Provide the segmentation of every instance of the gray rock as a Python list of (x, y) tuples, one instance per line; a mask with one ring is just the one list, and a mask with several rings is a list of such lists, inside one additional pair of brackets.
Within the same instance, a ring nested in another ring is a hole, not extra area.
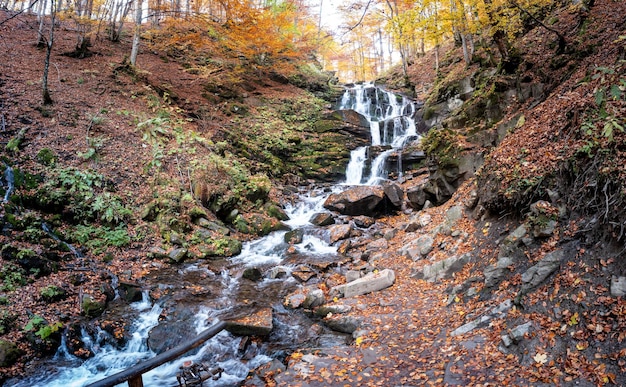
[(334, 225), (329, 228), (329, 233), (330, 243), (332, 244), (340, 240), (345, 239), (349, 237), (352, 230), (352, 226), (348, 224), (343, 224), (339, 225)]
[(388, 241), (394, 238), (398, 231), (397, 229), (393, 228), (391, 229), (389, 229), (385, 230), (384, 235), (383, 234), (384, 239)]
[(335, 220), (331, 213), (323, 212), (325, 213), (317, 213), (312, 216), (309, 221), (311, 223), (314, 225), (322, 227), (331, 225), (335, 223)]
[(533, 236), (536, 238), (545, 238), (551, 236), (554, 232), (556, 228), (557, 224), (557, 221), (551, 219), (544, 223), (539, 224), (534, 227), (533, 230)]
[(344, 314), (350, 312), (352, 309), (352, 307), (348, 305), (336, 304), (332, 304), (330, 305), (325, 305), (321, 306), (315, 310), (315, 315), (322, 317), (326, 317), (329, 313), (336, 314)]
[(621, 297), (626, 296), (626, 277), (624, 277), (612, 276), (611, 280), (610, 289), (611, 295), (615, 297)]
[(395, 274), (393, 270), (389, 269), (385, 269), (379, 272), (372, 272), (354, 281), (343, 285), (343, 295), (346, 297), (352, 297), (384, 289), (392, 285), (395, 281)]
[(427, 255), (432, 251), (434, 243), (434, 238), (429, 235), (422, 235), (416, 240), (411, 242), (406, 245), (401, 249), (401, 253), (406, 256), (414, 260), (421, 259)]
[(383, 238), (379, 238), (371, 242), (366, 245), (366, 251), (371, 253), (372, 252), (378, 251), (380, 250), (384, 250), (388, 248), (388, 244), (387, 239)]
[(497, 306), (488, 312), (484, 315), (475, 320), (469, 322), (463, 325), (451, 332), (451, 336), (456, 336), (464, 334), (470, 332), (475, 329), (482, 326), (486, 325), (492, 319), (497, 317), (501, 317), (512, 307), (513, 303), (511, 300), (505, 300)]
[(433, 282), (449, 276), (461, 270), (471, 259), (471, 254), (468, 253), (460, 256), (453, 256), (426, 266), (420, 271), (415, 274), (413, 278), (422, 279), (431, 282)]
[(501, 336), (501, 338), (505, 347), (508, 347), (512, 345), (520, 342), (530, 330), (532, 326), (532, 322), (527, 322), (527, 323), (519, 325), (509, 331), (509, 333)]
[(522, 274), (522, 286), (520, 292), (521, 294), (525, 294), (539, 285), (551, 274), (559, 268), (564, 255), (564, 250), (556, 250), (545, 255), (543, 259)]
[(514, 262), (512, 258), (508, 257), (500, 257), (495, 265), (491, 265), (486, 268), (484, 272), (485, 280), (485, 287), (492, 287), (499, 283), (504, 276), (510, 271), (510, 267), (512, 266)]
[(403, 202), (404, 196), (404, 191), (400, 185), (392, 182), (385, 182), (383, 185), (383, 189), (386, 196), (393, 206), (397, 207), (401, 207)]
[(267, 276), (268, 278), (273, 279), (279, 279), (287, 277), (287, 271), (284, 267), (278, 266), (276, 266), (271, 269)]
[(182, 262), (186, 257), (188, 252), (187, 249), (183, 248), (176, 248), (169, 252), (168, 257), (175, 262), (178, 263)]
[(222, 224), (215, 222), (210, 221), (202, 217), (196, 219), (195, 222), (197, 225), (205, 229), (212, 231), (214, 231), (222, 235), (226, 236), (230, 234), (230, 230)]
[(324, 322), (329, 328), (335, 331), (344, 333), (351, 334), (357, 330), (361, 326), (361, 321), (355, 317), (349, 316), (340, 316), (336, 317), (333, 317), (329, 319), (325, 319)]
[(325, 303), (325, 299), (324, 292), (320, 289), (313, 289), (307, 292), (304, 302), (302, 303), (302, 307), (307, 309), (311, 309), (321, 305)]
[(454, 224), (459, 220), (463, 218), (463, 210), (461, 206), (460, 205), (456, 205), (447, 210), (445, 214), (446, 221), (450, 222), (450, 223)]
[(303, 289), (298, 289), (298, 290), (292, 293), (288, 294), (285, 298), (283, 303), (286, 307), (294, 309), (301, 307), (306, 299), (306, 296), (302, 290)]
[(346, 284), (347, 283), (348, 283), (356, 280), (360, 278), (361, 278), (361, 272), (356, 270), (350, 270), (345, 273)]

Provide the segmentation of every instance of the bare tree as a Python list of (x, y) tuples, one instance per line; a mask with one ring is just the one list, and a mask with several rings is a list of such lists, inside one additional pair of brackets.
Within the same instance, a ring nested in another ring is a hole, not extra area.
[(54, 30), (56, 21), (57, 5), (54, 0), (50, 0), (50, 28), (48, 38), (46, 42), (46, 54), (44, 62), (44, 69), (42, 79), (42, 90), (43, 104), (45, 105), (53, 103), (49, 90), (48, 85), (48, 77), (51, 53), (54, 41)]
[(135, 12), (136, 10), (135, 19), (135, 27), (134, 31), (132, 47), (131, 51), (130, 62), (132, 66), (136, 66), (136, 62), (139, 48), (141, 30), (142, 18), (142, 14), (143, 0), (136, 0), (135, 7), (136, 7)]

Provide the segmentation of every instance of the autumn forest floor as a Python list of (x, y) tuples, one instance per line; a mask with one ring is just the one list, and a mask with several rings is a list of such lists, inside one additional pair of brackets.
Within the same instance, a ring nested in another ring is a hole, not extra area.
[[(593, 99), (607, 77), (624, 80), (624, 33), (625, 3), (598, 0), (586, 18), (594, 49), (582, 57), (556, 58), (549, 43), (554, 38), (537, 28), (525, 36), (527, 77), (547, 84), (543, 100), (511, 104), (502, 121), (522, 113), (526, 120), (497, 146), (486, 147), (462, 140), (466, 150), (479, 150), (487, 159), (477, 177), (468, 178), (446, 204), (420, 211), (430, 217), (428, 224), (411, 234), (404, 229), (415, 213), (398, 213), (376, 219), (381, 226), (398, 230), (381, 259), (371, 263), (378, 269), (393, 269), (397, 280), (391, 288), (361, 296), (334, 301), (352, 306), (350, 314), (362, 322), (355, 342), (351, 346), (318, 350), (302, 349), (290, 355), (285, 372), (257, 372), (267, 385), (318, 386), (473, 385), (477, 386), (626, 385), (626, 299), (609, 294), (612, 276), (626, 276), (624, 240), (614, 223), (624, 221), (618, 208), (606, 223), (591, 221), (609, 212), (609, 205), (586, 213), (577, 199), (590, 195), (586, 202), (595, 204), (587, 187), (602, 181), (602, 174), (587, 173), (584, 183), (570, 177), (581, 165), (596, 164), (614, 179), (615, 191), (623, 195), (624, 133), (616, 128), (610, 142), (606, 134), (586, 137), (578, 132), (584, 122), (592, 122)], [(185, 153), (164, 155), (160, 173), (150, 168), (156, 158), (137, 125), (164, 110), (186, 122), (184, 128), (198, 136), (223, 140), (238, 122), (233, 105), (255, 111), (266, 100), (287, 100), (304, 92), (291, 84), (255, 74), (246, 80), (243, 103), (224, 99), (207, 104), (205, 82), (162, 53), (145, 49), (139, 54), (138, 71), (129, 71), (124, 59), (129, 51), (128, 39), (114, 45), (103, 39), (93, 39), (90, 58), (76, 59), (60, 54), (74, 50), (76, 35), (69, 29), (59, 28), (50, 71), (50, 86), (54, 105), (41, 106), (41, 72), (45, 50), (35, 48), (36, 26), (34, 18), (18, 18), (0, 26), (0, 90), (2, 159), (17, 169), (36, 174), (46, 168), (37, 156), (43, 148), (53, 148), (59, 165), (90, 169), (107, 176), (107, 183), (131, 207), (141, 209), (157, 194), (170, 194), (160, 180), (177, 180), (184, 188), (191, 184), (187, 166), (195, 156)], [(129, 224), (130, 242), (124, 247), (87, 255), (82, 288), (88, 291), (99, 287), (102, 270), (110, 270), (126, 282), (140, 283), (155, 266), (145, 253), (162, 242), (156, 225), (137, 219)], [(60, 270), (24, 283), (16, 290), (3, 287), (1, 323), (11, 312), (14, 327), (24, 327), (34, 313), (54, 322), (62, 316), (80, 316), (79, 288), (69, 287), (70, 295), (51, 306), (42, 297), (42, 290), (72, 282), (70, 270)], [(491, 289), (484, 286), (484, 268), (496, 263), (505, 238), (522, 224), (532, 225), (529, 204), (549, 196), (529, 194), (547, 188), (561, 193), (555, 201), (566, 206), (567, 214), (558, 218), (558, 226), (552, 235), (532, 239), (521, 248), (522, 256), (503, 280)], [(545, 281), (519, 300), (523, 272), (559, 248), (567, 252), (558, 269)], [(427, 264), (468, 253), (472, 260), (452, 277), (429, 282), (415, 277)], [(412, 237), (433, 234), (435, 247), (426, 259), (415, 261), (399, 253)], [(506, 301), (516, 301), (506, 310), (470, 332), (454, 336), (450, 333), (464, 324), (488, 315)], [(416, 61), (410, 70), (419, 89), (432, 91), (434, 71), (419, 71), (424, 62)], [(555, 28), (570, 31), (569, 41), (578, 39), (577, 13), (564, 10)], [(28, 360), (38, 356), (24, 338), (24, 329), (8, 329), (1, 339), (18, 342)], [(445, 222), (446, 212), (457, 205), (463, 207), (463, 216), (448, 233), (434, 231)], [(523, 323), (531, 323), (530, 332), (506, 348), (501, 337)], [(478, 69), (477, 63), (467, 68), (453, 59), (444, 62), (442, 71), (468, 74)], [(25, 127), (26, 140), (17, 153), (6, 150), (6, 146)], [(624, 99), (605, 102), (623, 126)], [(2, 369), (3, 375), (17, 375), (29, 370), (29, 363), (20, 362)], [(0, 243), (15, 246), (18, 232), (9, 228), (0, 235)], [(610, 162), (599, 158), (581, 159), (580, 150), (615, 156)], [(23, 248), (43, 249), (24, 237), (16, 244)], [(63, 267), (80, 264), (69, 256), (63, 258)], [(617, 70), (596, 78), (597, 68)], [(539, 175), (548, 177), (533, 185), (528, 182)], [(172, 147), (178, 140), (173, 135), (166, 140)], [(478, 192), (478, 205), (467, 203)], [(471, 135), (471, 128), (460, 128), (462, 135)], [(279, 190), (272, 190), (270, 197), (279, 198)], [(247, 240), (252, 236), (239, 233), (236, 237)], [(276, 186), (287, 183), (273, 176)], [(406, 180), (405, 190), (417, 182)], [(86, 157), (92, 148), (98, 157)], [(71, 227), (56, 221), (59, 229)], [(107, 123), (95, 125), (102, 116)], [(567, 197), (568, 186), (575, 197)], [(112, 251), (116, 259), (105, 259)], [(260, 380), (250, 378), (248, 386)]]

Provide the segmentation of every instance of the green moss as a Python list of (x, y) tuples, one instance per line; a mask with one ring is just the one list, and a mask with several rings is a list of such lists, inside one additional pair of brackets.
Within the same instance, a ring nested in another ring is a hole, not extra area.
[(55, 164), (57, 159), (57, 157), (55, 153), (49, 148), (43, 148), (38, 152), (36, 157), (39, 163), (40, 163), (47, 166), (51, 166)]

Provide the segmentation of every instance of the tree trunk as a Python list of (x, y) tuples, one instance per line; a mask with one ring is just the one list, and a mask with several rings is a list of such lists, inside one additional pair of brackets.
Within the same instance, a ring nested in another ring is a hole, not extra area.
[(135, 28), (133, 38), (133, 42), (131, 51), (130, 62), (132, 66), (136, 66), (136, 62), (139, 48), (141, 29), (143, 0), (136, 0), (136, 9)]
[(54, 32), (56, 15), (55, 0), (51, 0), (50, 13), (50, 17), (51, 21), (49, 37), (46, 46), (46, 54), (44, 64), (44, 69), (42, 79), (42, 90), (43, 104), (48, 105), (53, 103), (49, 90), (48, 85), (48, 77), (51, 53), (54, 41)]

